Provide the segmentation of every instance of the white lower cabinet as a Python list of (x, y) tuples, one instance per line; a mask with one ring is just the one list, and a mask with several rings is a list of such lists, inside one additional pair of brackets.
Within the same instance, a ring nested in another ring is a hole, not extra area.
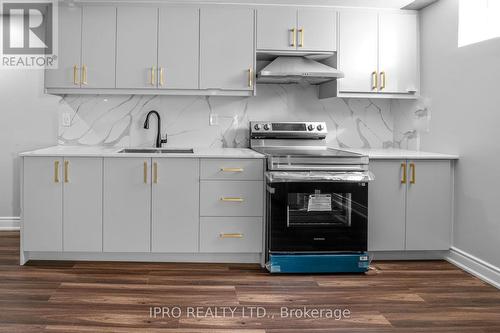
[(222, 252), (239, 253), (255, 253), (262, 252), (262, 217), (201, 217), (200, 222), (200, 251), (212, 253)]
[(102, 187), (103, 173), (103, 162), (102, 158), (75, 157), (73, 158), (65, 158), (63, 166), (64, 197), (63, 204), (63, 250), (70, 252), (86, 251), (87, 252), (98, 252), (102, 251), (102, 211), (103, 197)]
[(63, 159), (59, 157), (25, 157), (23, 165), (23, 194), (22, 215), (23, 219), (22, 232), (22, 242), (24, 251), (62, 251), (63, 247), (62, 234), (62, 213), (63, 191), (61, 174)]
[(108, 252), (151, 252), (151, 189), (150, 176), (151, 158), (104, 158), (104, 172), (103, 193), (104, 197), (103, 240), (103, 251)]
[(198, 252), (199, 217), (199, 159), (187, 158), (175, 158), (163, 159), (159, 158), (152, 160), (152, 252)]
[(452, 185), (451, 166), (449, 161), (409, 161), (409, 182), (407, 194), (406, 243), (406, 250), (448, 250), (451, 242), (452, 208)]
[(369, 184), (369, 196), (368, 247), (369, 251), (418, 250), (448, 250), (451, 243), (452, 203), (452, 175), (451, 162), (447, 160), (421, 160), (417, 161), (397, 160), (370, 160), (370, 168), (375, 176), (375, 181)]

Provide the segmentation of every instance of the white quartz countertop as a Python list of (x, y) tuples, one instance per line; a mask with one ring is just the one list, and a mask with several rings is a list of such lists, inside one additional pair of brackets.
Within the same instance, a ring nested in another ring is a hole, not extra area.
[(361, 154), (366, 155), (371, 159), (427, 159), (448, 160), (452, 160), (459, 159), (459, 155), (450, 154), (446, 154), (431, 152), (415, 151), (411, 150), (399, 149), (367, 149), (345, 148), (340, 148), (343, 150)]
[[(59, 156), (92, 157), (159, 157), (164, 158), (181, 157), (204, 158), (258, 158), (256, 159), (264, 158), (265, 156), (250, 149), (246, 148), (193, 148), (195, 153), (157, 153), (153, 152), (149, 153), (120, 153), (118, 152), (124, 148), (109, 147), (67, 146), (54, 146), (45, 148), (21, 153), (20, 156)], [(163, 147), (163, 149), (185, 149), (185, 147)]]

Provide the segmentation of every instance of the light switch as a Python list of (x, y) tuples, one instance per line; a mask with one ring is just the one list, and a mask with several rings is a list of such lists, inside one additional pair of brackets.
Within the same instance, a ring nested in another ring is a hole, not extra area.
[(209, 120), (210, 127), (211, 126), (219, 125), (218, 124), (218, 115), (214, 113), (210, 113)]
[(63, 112), (62, 115), (62, 126), (66, 127), (70, 127), (71, 125), (71, 114), (68, 112)]

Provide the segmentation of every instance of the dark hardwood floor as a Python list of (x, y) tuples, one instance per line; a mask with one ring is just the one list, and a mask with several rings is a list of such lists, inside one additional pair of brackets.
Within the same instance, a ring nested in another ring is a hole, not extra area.
[[(233, 264), (122, 263), (118, 262), (31, 262), (26, 266), (18, 266), (19, 232), (0, 232), (0, 332), (62, 332), (66, 333), (89, 332), (153, 332), (245, 332), (250, 333), (313, 332), (317, 333), (336, 332), (373, 333), (392, 332), (485, 333), (500, 332), (500, 291), (444, 261), (373, 262), (374, 269), (365, 275), (269, 275), (257, 265)], [(321, 319), (307, 318), (299, 312), (304, 309), (322, 311)], [(150, 316), (150, 310), (156, 306), (163, 307), (171, 316)], [(335, 310), (350, 310), (342, 319)], [(290, 318), (292, 310), (296, 310), (296, 317)], [(226, 317), (222, 316), (221, 310), (226, 308)]]

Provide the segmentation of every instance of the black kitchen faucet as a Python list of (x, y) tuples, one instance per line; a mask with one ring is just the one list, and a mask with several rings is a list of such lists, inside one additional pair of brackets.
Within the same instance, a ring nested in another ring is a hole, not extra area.
[(155, 114), (157, 118), (157, 129), (156, 144), (156, 148), (161, 148), (163, 143), (167, 143), (167, 134), (165, 135), (165, 139), (161, 139), (161, 120), (160, 116), (158, 112), (154, 110), (150, 110), (147, 115), (144, 123), (144, 127), (145, 129), (149, 129), (149, 119), (152, 114)]

